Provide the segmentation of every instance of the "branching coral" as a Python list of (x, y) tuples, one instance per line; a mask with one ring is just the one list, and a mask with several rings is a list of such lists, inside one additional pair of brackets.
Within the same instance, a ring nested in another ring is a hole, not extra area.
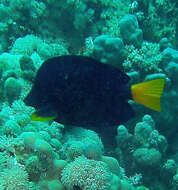
[(159, 50), (159, 46), (160, 45), (147, 42), (144, 42), (141, 48), (142, 49), (137, 49), (132, 46), (126, 46), (128, 53), (127, 59), (124, 61), (123, 65), (126, 71), (138, 71), (142, 76), (151, 73), (157, 73), (162, 71), (159, 64), (160, 64), (162, 58), (161, 54)]

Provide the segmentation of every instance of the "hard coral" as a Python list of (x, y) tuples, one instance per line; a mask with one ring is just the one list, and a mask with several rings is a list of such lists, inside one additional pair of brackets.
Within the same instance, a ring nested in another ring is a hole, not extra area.
[(159, 45), (147, 42), (145, 42), (141, 45), (143, 46), (139, 49), (134, 48), (134, 46), (126, 46), (128, 53), (127, 59), (124, 61), (123, 65), (125, 70), (128, 71), (138, 71), (140, 74), (145, 76), (147, 74), (153, 73), (157, 73), (162, 71), (159, 64), (160, 64), (162, 57), (159, 49)]
[(160, 152), (153, 148), (150, 149), (146, 148), (138, 148), (133, 154), (134, 159), (137, 166), (141, 168), (141, 167), (146, 168), (159, 167), (161, 163), (162, 154), (161, 156)]
[(28, 175), (26, 171), (25, 171), (23, 167), (15, 166), (9, 169), (4, 169), (2, 173), (1, 174), (1, 180), (0, 189), (3, 190), (28, 190), (29, 188)]
[(104, 162), (89, 160), (84, 157), (77, 157), (76, 160), (70, 163), (66, 166), (62, 172), (62, 176), (61, 180), (63, 184), (66, 188), (68, 190), (74, 190), (74, 186), (80, 187), (83, 190), (106, 190), (110, 189), (110, 185), (111, 175), (107, 166)]

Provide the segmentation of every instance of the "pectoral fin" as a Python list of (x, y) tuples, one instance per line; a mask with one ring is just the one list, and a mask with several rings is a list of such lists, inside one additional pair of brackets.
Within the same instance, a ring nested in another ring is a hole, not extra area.
[(57, 114), (50, 106), (46, 106), (44, 107), (43, 107), (39, 109), (33, 113), (32, 112), (31, 119), (33, 121), (51, 121), (57, 118)]

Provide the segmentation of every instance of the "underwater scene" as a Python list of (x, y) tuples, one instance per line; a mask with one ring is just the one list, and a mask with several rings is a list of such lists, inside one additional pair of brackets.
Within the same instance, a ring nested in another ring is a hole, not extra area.
[(0, 190), (178, 190), (178, 0), (0, 0)]

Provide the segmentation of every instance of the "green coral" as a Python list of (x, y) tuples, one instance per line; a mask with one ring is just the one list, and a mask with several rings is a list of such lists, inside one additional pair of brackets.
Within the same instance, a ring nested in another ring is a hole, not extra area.
[(8, 169), (4, 169), (1, 173), (1, 174), (0, 181), (1, 179), (0, 188), (2, 190), (29, 190), (28, 174), (27, 173), (23, 167), (14, 166), (14, 167)]
[(90, 189), (95, 190), (99, 189), (102, 190), (106, 190), (110, 189), (111, 174), (108, 169), (107, 165), (104, 163), (99, 161), (89, 160), (84, 157), (78, 157), (72, 162), (67, 165), (62, 172), (62, 176), (61, 180), (64, 185), (67, 189), (67, 190), (71, 190), (74, 189), (74, 186), (77, 186), (83, 189), (84, 190), (88, 190)]
[[(19, 54), (24, 55), (20, 60), (20, 65), (23, 61), (27, 62), (29, 59), (27, 60), (27, 56), (30, 56), (35, 52), (40, 55), (41, 58), (46, 59), (52, 57), (61, 55), (68, 54), (68, 52), (63, 42), (58, 44), (56, 43), (49, 44), (42, 41), (39, 37), (32, 35), (26, 35), (26, 36), (22, 38), (18, 38), (14, 43), (12, 48), (11, 51), (12, 54), (19, 55)], [(32, 65), (31, 63), (28, 64)], [(24, 57), (25, 55), (26, 57)], [(26, 58), (26, 60), (24, 59)], [(33, 69), (34, 71), (34, 68)]]
[(142, 49), (137, 49), (133, 47), (135, 46), (126, 46), (128, 53), (127, 59), (124, 61), (123, 65), (126, 71), (137, 71), (143, 76), (144, 76), (151, 73), (157, 73), (162, 71), (162, 69), (160, 67), (160, 63), (162, 59), (162, 56), (159, 49), (159, 45), (157, 44), (146, 42), (144, 42), (141, 48)]
[(153, 148), (150, 149), (146, 148), (138, 148), (133, 154), (134, 159), (137, 166), (140, 167), (147, 168), (152, 167), (150, 168), (159, 167), (161, 163), (162, 155), (161, 156), (160, 152)]
[(176, 42), (175, 34), (176, 32), (176, 27), (177, 17), (178, 9), (177, 2), (172, 1), (168, 0), (158, 0), (152, 1), (144, 0), (146, 1), (138, 0), (138, 5), (134, 12), (137, 16), (140, 12), (143, 14), (143, 18), (140, 22), (143, 30), (144, 39), (149, 41), (156, 42), (160, 41), (162, 37), (167, 37), (174, 45)]
[(10, 77), (5, 81), (4, 86), (5, 95), (10, 103), (11, 103), (16, 99), (18, 99), (21, 93), (21, 89), (22, 87), (18, 80), (14, 79), (16, 78)]
[(140, 186), (135, 189), (137, 190), (149, 190), (149, 189), (143, 186)]

